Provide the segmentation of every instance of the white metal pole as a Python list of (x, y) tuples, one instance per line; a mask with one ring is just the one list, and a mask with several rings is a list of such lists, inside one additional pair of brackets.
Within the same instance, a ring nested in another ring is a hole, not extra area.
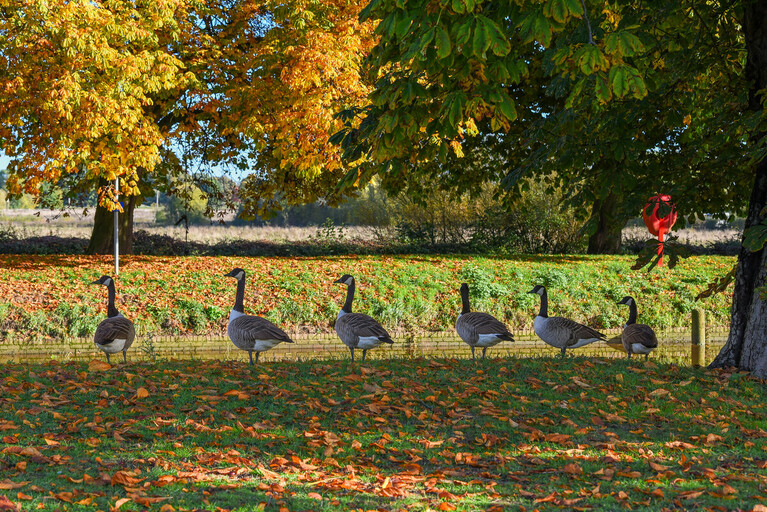
[[(119, 224), (118, 215), (119, 213), (117, 208), (115, 208), (114, 213), (114, 259), (115, 275), (119, 275)], [(115, 199), (119, 204), (119, 178), (115, 178)]]

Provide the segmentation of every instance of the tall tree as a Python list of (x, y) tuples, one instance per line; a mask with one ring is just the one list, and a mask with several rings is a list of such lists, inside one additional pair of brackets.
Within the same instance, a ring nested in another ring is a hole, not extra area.
[[(367, 153), (372, 165), (357, 167), (347, 183), (373, 174), (384, 164), (383, 185), (398, 189), (425, 176), (437, 177), (446, 188), (501, 179), (509, 189), (523, 175), (553, 176), (552, 189), (569, 188), (568, 203), (577, 206), (590, 234), (590, 252), (616, 252), (620, 247), (620, 230), (641, 208), (648, 196), (660, 191), (672, 194), (684, 212), (739, 211), (746, 205), (736, 187), (723, 178), (715, 180), (720, 193), (703, 196), (690, 180), (677, 178), (690, 168), (716, 176), (720, 170), (730, 170), (742, 153), (738, 145), (744, 134), (723, 134), (722, 126), (742, 126), (737, 105), (747, 100), (738, 76), (742, 46), (738, 44), (733, 6), (719, 6), (693, 14), (687, 6), (652, 3), (621, 6), (579, 5), (553, 1), (509, 10), (496, 2), (452, 2), (435, 11), (428, 3), (409, 2), (404, 8), (391, 2), (370, 2), (369, 11), (382, 20), (378, 28), (382, 38), (371, 59), (371, 74), (382, 73), (369, 108), (353, 113), (363, 117), (361, 128), (338, 134), (352, 159)], [(476, 145), (497, 153), (493, 168), (476, 169), (472, 162)], [(686, 32), (675, 33), (675, 24), (694, 24)], [(729, 182), (742, 182), (744, 172), (734, 179), (730, 171)], [(708, 37), (709, 25), (717, 35)]]
[[(347, 106), (366, 94), (356, 69), (372, 33), (357, 22), (358, 5), (345, 0), (311, 1), (170, 0), (157, 3), (71, 0), (22, 2), (5, 0), (0, 5), (0, 140), (11, 161), (10, 191), (37, 194), (43, 181), (66, 184), (74, 191), (99, 188), (100, 200), (90, 244), (91, 252), (107, 252), (112, 239), (111, 209), (124, 209), (120, 225), (121, 247), (131, 250), (133, 209), (153, 187), (169, 192), (173, 176), (182, 173), (206, 179), (212, 168), (253, 172), (239, 192), (239, 197), (253, 207), (246, 212), (262, 213), (278, 205), (273, 197), (284, 191), (282, 199), (295, 202), (314, 199), (323, 193), (323, 171), (332, 176), (341, 166), (336, 149), (328, 144), (326, 130), (333, 122), (331, 115), (338, 105)], [(119, 177), (122, 207), (114, 201), (114, 179)]]
[(753, 180), (745, 226), (744, 237), (752, 231), (761, 229), (761, 248), (751, 247), (744, 243), (739, 254), (733, 295), (731, 325), (728, 341), (710, 366), (715, 367), (732, 366), (751, 371), (757, 376), (767, 379), (767, 288), (767, 252), (764, 233), (767, 228), (767, 155), (765, 149), (767, 142), (767, 114), (765, 107), (767, 88), (767, 0), (745, 2), (743, 9), (742, 25), (747, 54), (744, 73), (749, 83), (749, 110), (759, 115), (763, 122), (753, 131), (749, 150), (753, 155), (752, 174)]
[[(344, 146), (350, 159), (368, 158), (369, 164), (355, 167), (340, 186), (352, 186), (380, 172), (383, 182), (406, 186), (425, 175), (455, 184), (471, 182), (472, 176), (460, 176), (460, 166), (442, 166), (442, 174), (420, 173), (417, 165), (435, 169), (471, 147), (469, 141), (488, 125), (484, 135), (512, 145), (514, 168), (506, 172), (507, 183), (512, 183), (535, 163), (548, 171), (557, 169), (557, 179), (573, 183), (599, 177), (590, 200), (604, 203), (616, 194), (636, 212), (647, 196), (670, 189), (678, 208), (691, 220), (707, 211), (740, 210), (744, 205), (742, 190), (753, 184), (747, 226), (758, 226), (765, 214), (765, 177), (763, 107), (765, 64), (765, 1), (709, 2), (702, 1), (601, 3), (590, 1), (557, 0), (509, 2), (457, 0), (447, 2), (371, 0), (363, 14), (380, 21), (376, 32), (382, 37), (371, 53), (371, 74), (379, 77), (368, 107), (347, 112), (347, 119), (359, 117), (359, 128), (350, 127), (333, 137)], [(765, 285), (764, 253), (743, 251), (740, 256), (730, 343), (715, 364), (733, 364), (755, 371), (767, 357), (764, 301), (758, 295)], [(543, 115), (542, 97), (550, 95), (564, 99), (564, 108)], [(528, 120), (530, 112), (541, 133), (514, 128), (514, 123)], [(527, 88), (535, 91), (530, 97), (519, 93)], [(628, 163), (625, 155), (634, 152), (635, 157)], [(755, 166), (743, 163), (755, 156)], [(545, 79), (537, 84), (530, 77)]]

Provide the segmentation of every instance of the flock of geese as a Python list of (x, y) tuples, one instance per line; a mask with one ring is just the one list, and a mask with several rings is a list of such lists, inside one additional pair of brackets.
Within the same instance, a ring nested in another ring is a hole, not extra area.
[[(257, 363), (260, 354), (283, 342), (293, 343), (292, 339), (281, 329), (265, 318), (245, 314), (243, 308), (246, 274), (242, 268), (236, 268), (224, 275), (238, 280), (234, 307), (230, 313), (227, 330), (228, 336), (236, 347), (249, 353), (250, 364), (254, 365), (253, 352)], [(346, 300), (336, 319), (335, 329), (340, 339), (350, 350), (353, 362), (355, 349), (361, 349), (363, 362), (368, 351), (382, 344), (392, 344), (393, 340), (387, 331), (370, 315), (352, 312), (352, 306), (356, 287), (353, 275), (345, 274), (334, 282), (347, 286)], [(587, 326), (566, 318), (548, 316), (548, 298), (546, 288), (538, 284), (528, 293), (540, 295), (540, 310), (534, 321), (534, 332), (546, 343), (561, 350), (562, 357), (566, 356), (566, 351), (599, 341), (607, 341), (603, 334)], [(473, 360), (475, 356), (475, 348), (482, 348), (483, 360), (487, 349), (504, 341), (515, 341), (506, 325), (488, 313), (470, 311), (469, 284), (463, 283), (460, 288), (463, 308), (456, 321), (456, 330), (461, 339), (470, 346)], [(111, 354), (122, 352), (124, 361), (127, 362), (126, 353), (135, 339), (135, 330), (132, 322), (119, 313), (115, 306), (115, 284), (112, 278), (105, 275), (92, 283), (106, 286), (108, 291), (107, 318), (98, 325), (94, 338), (95, 343), (105, 354), (109, 363)], [(629, 306), (629, 317), (620, 338), (630, 360), (632, 354), (644, 354), (646, 360), (650, 352), (657, 347), (657, 338), (652, 328), (646, 325), (637, 323), (637, 305), (632, 297), (626, 296), (618, 304)]]

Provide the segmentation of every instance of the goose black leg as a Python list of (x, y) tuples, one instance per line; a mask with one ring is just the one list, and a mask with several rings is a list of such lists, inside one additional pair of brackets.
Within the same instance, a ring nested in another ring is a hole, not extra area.
[(631, 358), (632, 353), (629, 351), (628, 352), (628, 360), (632, 359)]
[(252, 353), (252, 351), (249, 351), (249, 363), (252, 367), (254, 365)]
[(487, 347), (483, 347), (482, 356), (483, 361), (485, 359), (486, 351)]
[(649, 355), (649, 353), (645, 354), (645, 361), (648, 361)]
[(475, 347), (473, 346), (471, 346), (472, 358), (474, 361), (475, 357)]
[(123, 353), (124, 363), (128, 364), (127, 363), (126, 350), (123, 350), (122, 353)]
[(255, 362), (258, 363), (259, 359), (260, 353), (258, 350), (256, 353), (256, 357)]
[(363, 349), (362, 363), (363, 362), (364, 362), (366, 357), (367, 349)]
[(110, 359), (110, 354), (105, 352), (108, 364), (111, 364)]
[(351, 357), (351, 361), (354, 362), (354, 348), (352, 347), (350, 347)]
[(566, 349), (564, 346), (561, 350), (561, 355), (562, 359), (565, 359), (566, 357)]

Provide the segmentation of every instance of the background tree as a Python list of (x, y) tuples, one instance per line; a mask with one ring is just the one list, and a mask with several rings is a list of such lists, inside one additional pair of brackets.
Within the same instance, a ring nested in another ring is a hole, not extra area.
[[(742, 50), (733, 6), (718, 6), (693, 15), (695, 29), (678, 35), (673, 26), (687, 22), (687, 9), (665, 5), (619, 11), (589, 7), (590, 19), (562, 24), (561, 2), (548, 2), (544, 8), (531, 7), (535, 19), (552, 15), (554, 35), (539, 34), (534, 41), (549, 40), (546, 47), (521, 37), (530, 13), (517, 14), (518, 25), (493, 3), (456, 3), (431, 14), (434, 19), (405, 28), (401, 41), (396, 30), (385, 34), (371, 61), (371, 75), (386, 69), (368, 109), (351, 113), (363, 116), (362, 128), (338, 134), (352, 159), (367, 153), (372, 164), (356, 168), (347, 182), (376, 173), (379, 161), (385, 166), (383, 185), (395, 190), (405, 188), (418, 195), (417, 180), (429, 176), (445, 188), (466, 190), (486, 181), (503, 182), (513, 201), (521, 191), (513, 186), (521, 176), (537, 175), (549, 183), (552, 193), (566, 187), (565, 202), (574, 208), (590, 234), (589, 253), (619, 252), (624, 223), (637, 215), (647, 198), (659, 191), (671, 193), (683, 212), (690, 212), (689, 220), (704, 212), (744, 211), (745, 203), (737, 188), (749, 179), (744, 172), (733, 176), (733, 164), (744, 158), (741, 146), (748, 135), (740, 114), (747, 97), (740, 72)], [(505, 76), (494, 82), (484, 70), (475, 81), (446, 79), (471, 69), (507, 69), (512, 58), (526, 71), (512, 80)], [(501, 60), (494, 40), (483, 27), (492, 23), (509, 40), (508, 53)], [(513, 106), (514, 121), (503, 125), (504, 111), (491, 106), (505, 92)], [(715, 193), (700, 194), (700, 185), (686, 178), (690, 169), (713, 177), (704, 183)], [(413, 121), (417, 130), (394, 130), (391, 119)], [(395, 7), (385, 13), (404, 19), (409, 12)], [(474, 43), (491, 45), (480, 56), (475, 53)], [(420, 109), (429, 112), (425, 118), (406, 114)], [(397, 41), (391, 54), (386, 54), (387, 42)], [(439, 39), (429, 36), (436, 20)], [(383, 3), (370, 3), (372, 9), (386, 9)], [(494, 157), (478, 159), (479, 153), (494, 153)], [(408, 4), (418, 15), (419, 4)]]
[(253, 171), (238, 194), (247, 205), (246, 214), (263, 213), (276, 205), (273, 199), (277, 190), (287, 191), (286, 200), (295, 202), (317, 198), (323, 191), (322, 170), (337, 174), (341, 164), (327, 140), (326, 128), (337, 105), (348, 105), (367, 91), (360, 86), (356, 66), (371, 31), (358, 28), (356, 3), (338, 0), (319, 3), (296, 0), (286, 2), (223, 0), (163, 2), (159, 5), (59, 0), (27, 3), (5, 2), (0, 15), (0, 119), (2, 147), (11, 158), (10, 192), (39, 194), (41, 181), (64, 183), (72, 194), (99, 188), (100, 196), (89, 252), (108, 252), (112, 237), (111, 209), (116, 207), (111, 183), (119, 176), (124, 213), (120, 215), (121, 249), (131, 252), (133, 210), (152, 189), (166, 190), (174, 175), (182, 173), (204, 182), (215, 172)]
[[(346, 120), (359, 118), (359, 128), (348, 127), (333, 138), (344, 146), (350, 161), (367, 157), (370, 163), (351, 170), (340, 187), (350, 187), (380, 172), (383, 182), (403, 186), (419, 178), (416, 165), (448, 162), (450, 152), (461, 158), (468, 138), (478, 135), (480, 121), (491, 129), (485, 134), (512, 145), (513, 161), (524, 163), (506, 174), (506, 184), (512, 184), (525, 172), (525, 162), (557, 167), (557, 180), (577, 183), (579, 178), (602, 176), (592, 189), (595, 203), (637, 203), (658, 190), (658, 178), (690, 221), (713, 206), (715, 211), (743, 206), (741, 189), (756, 175), (746, 226), (758, 225), (764, 215), (764, 129), (758, 127), (763, 115), (762, 92), (765, 86), (765, 3), (665, 2), (610, 4), (562, 0), (510, 3), (457, 0), (436, 5), (425, 1), (372, 0), (362, 13), (380, 21), (376, 32), (382, 37), (371, 53), (371, 75), (379, 77), (368, 107), (347, 112)], [(762, 253), (741, 253), (738, 270), (745, 280), (736, 283), (730, 346), (741, 344), (750, 350), (725, 349), (729, 362), (749, 370), (767, 367), (767, 345), (763, 336), (767, 313), (756, 289), (765, 285), (765, 264)], [(545, 137), (524, 139), (511, 124), (533, 112)], [(546, 116), (540, 97), (564, 98), (564, 109)], [(475, 176), (453, 177), (447, 166), (444, 179), (455, 186), (473, 180)], [(528, 96), (516, 92), (527, 87), (538, 91)], [(744, 160), (756, 156), (756, 167), (743, 165)], [(625, 154), (638, 149), (628, 166)], [(722, 164), (729, 161), (730, 171), (722, 174)], [(518, 102), (519, 97), (533, 99), (528, 103)]]

